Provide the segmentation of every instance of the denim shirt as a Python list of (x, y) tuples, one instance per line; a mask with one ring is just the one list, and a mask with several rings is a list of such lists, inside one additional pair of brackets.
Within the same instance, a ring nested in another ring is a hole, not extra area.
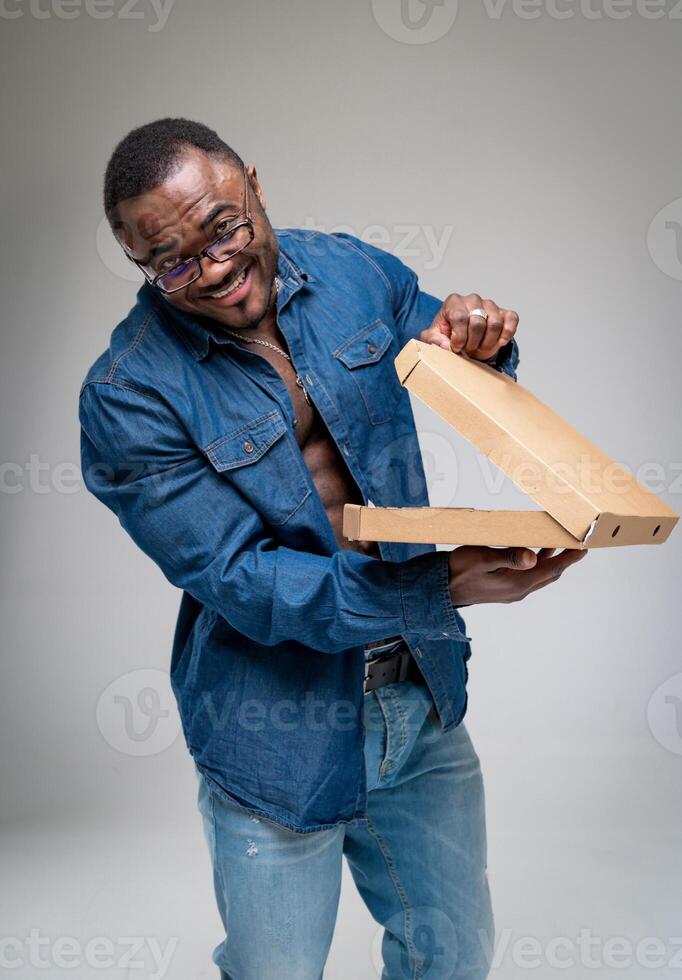
[[(264, 358), (232, 341), (217, 322), (177, 311), (146, 283), (138, 292), (135, 305), (111, 335), (109, 347), (90, 368), (80, 392), (81, 458), (85, 484), (117, 517), (130, 536), (182, 593), (171, 658), (171, 679), (189, 752), (215, 790), (263, 817), (301, 833), (366, 819), (363, 707), (364, 644), (401, 634), (414, 654), (431, 693), (443, 732), (457, 725), (465, 715), (469, 639), (448, 591), (448, 555), (432, 546), (380, 543), (380, 559), (340, 548), (295, 436), (292, 404), (283, 380)], [(430, 325), (442, 302), (419, 289), (417, 276), (398, 259), (349, 235), (279, 228), (277, 320), (295, 366), (365, 502), (381, 506), (428, 506), (427, 488), (409, 396), (399, 383), (393, 361), (404, 344)], [(513, 341), (499, 353), (497, 367), (514, 377), (519, 354)]]

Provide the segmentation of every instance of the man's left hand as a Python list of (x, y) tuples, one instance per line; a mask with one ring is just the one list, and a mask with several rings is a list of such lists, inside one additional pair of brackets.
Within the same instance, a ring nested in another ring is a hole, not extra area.
[[(485, 361), (490, 360), (513, 338), (518, 326), (519, 318), (516, 312), (502, 308), (491, 300), (485, 300), (476, 294), (463, 295), (451, 293), (443, 303), (431, 326), (420, 334), (419, 340), (428, 343), (433, 343), (457, 353), (465, 353), (473, 359)], [(486, 312), (488, 318), (471, 313), (481, 309)]]

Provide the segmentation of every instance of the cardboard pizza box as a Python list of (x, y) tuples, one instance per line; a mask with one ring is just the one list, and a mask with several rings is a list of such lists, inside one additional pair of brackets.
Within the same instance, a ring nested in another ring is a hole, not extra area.
[(678, 520), (676, 512), (522, 386), (492, 367), (430, 344), (411, 339), (394, 361), (401, 383), (484, 454), (543, 510), (476, 510), (468, 508), (410, 508), (345, 505), (343, 533), (349, 540), (526, 547), (585, 548), (664, 543)]

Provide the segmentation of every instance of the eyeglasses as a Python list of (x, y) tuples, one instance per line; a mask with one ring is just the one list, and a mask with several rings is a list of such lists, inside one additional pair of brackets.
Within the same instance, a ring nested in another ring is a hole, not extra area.
[(244, 204), (239, 214), (245, 212), (244, 219), (233, 225), (223, 234), (198, 254), (182, 261), (171, 268), (156, 275), (126, 251), (129, 257), (140, 269), (149, 283), (168, 295), (188, 286), (202, 275), (200, 260), (205, 257), (221, 263), (237, 254), (250, 244), (254, 237), (254, 228), (249, 201), (249, 185), (247, 171), (244, 167)]

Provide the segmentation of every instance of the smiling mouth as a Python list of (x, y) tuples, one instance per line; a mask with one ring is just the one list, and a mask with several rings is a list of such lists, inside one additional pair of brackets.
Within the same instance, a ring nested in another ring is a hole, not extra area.
[(245, 282), (251, 267), (250, 263), (225, 287), (219, 290), (210, 293), (206, 293), (201, 297), (204, 299), (222, 299), (236, 292)]

